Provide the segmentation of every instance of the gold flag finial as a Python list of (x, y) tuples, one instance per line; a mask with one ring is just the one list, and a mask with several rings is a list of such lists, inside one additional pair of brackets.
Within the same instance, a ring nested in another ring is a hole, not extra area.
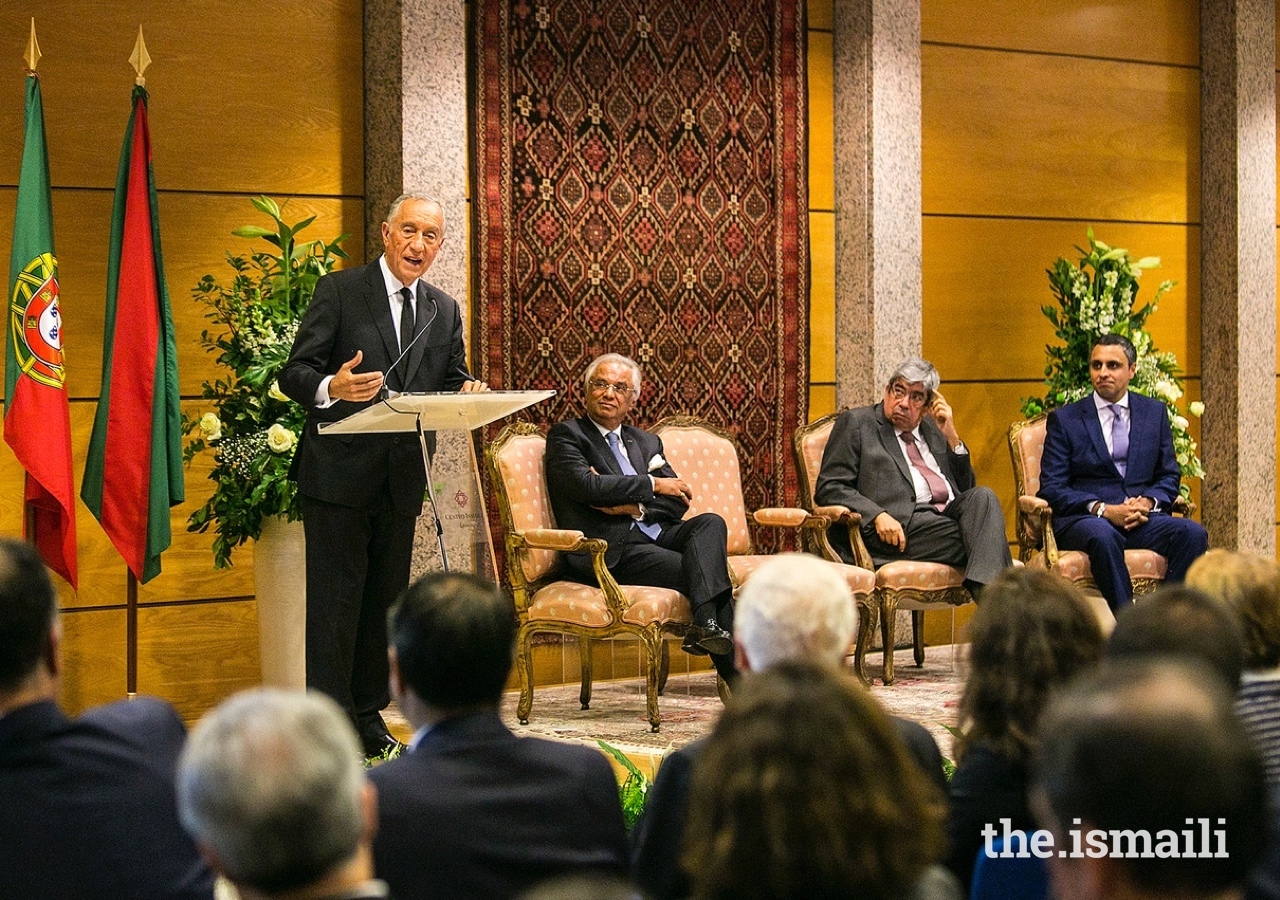
[(27, 68), (29, 72), (34, 73), (39, 59), (42, 55), (38, 45), (35, 28), (34, 16), (31, 20), (31, 27), (29, 40), (25, 58), (27, 62)]
[(144, 71), (152, 60), (146, 50), (142, 27), (140, 24), (136, 43), (129, 61), (137, 71), (136, 85), (145, 86)]

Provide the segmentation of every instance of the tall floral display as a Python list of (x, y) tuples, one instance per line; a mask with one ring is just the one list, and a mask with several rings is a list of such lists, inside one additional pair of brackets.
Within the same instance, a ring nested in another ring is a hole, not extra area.
[[(1159, 257), (1144, 257), (1134, 261), (1124, 248), (1113, 248), (1095, 239), (1091, 227), (1087, 232), (1089, 249), (1075, 248), (1083, 255), (1075, 265), (1060, 256), (1047, 272), (1056, 304), (1042, 307), (1062, 345), (1046, 347), (1045, 397), (1024, 399), (1021, 412), (1028, 418), (1085, 397), (1090, 391), (1089, 358), (1094, 338), (1111, 332), (1129, 337), (1137, 352), (1137, 369), (1129, 387), (1138, 393), (1163, 401), (1168, 409), (1176, 456), (1183, 476), (1181, 491), (1185, 498), (1189, 493), (1188, 479), (1202, 477), (1204, 473), (1187, 421), (1178, 406), (1183, 397), (1181, 370), (1173, 353), (1156, 349), (1144, 325), (1164, 295), (1177, 283), (1168, 279), (1160, 284), (1150, 302), (1136, 306), (1141, 273), (1160, 266)], [(1199, 401), (1188, 404), (1188, 412), (1199, 417), (1204, 411)]]
[(295, 483), (287, 476), (307, 412), (281, 393), (275, 378), (288, 357), (301, 318), (311, 299), (318, 278), (331, 270), (339, 258), (347, 258), (339, 246), (349, 235), (342, 235), (332, 241), (297, 241), (297, 235), (314, 221), (314, 215), (291, 225), (283, 221), (278, 203), (266, 196), (252, 199), (254, 207), (274, 220), (274, 230), (250, 224), (232, 230), (235, 236), (266, 241), (277, 251), (255, 251), (246, 256), (226, 255), (234, 275), (228, 285), (207, 274), (192, 291), (194, 297), (208, 307), (206, 316), (216, 327), (202, 331), (200, 342), (225, 373), (202, 385), (201, 398), (214, 408), (200, 416), (184, 415), (184, 432), (192, 436), (183, 451), (187, 463), (208, 447), (214, 450), (214, 465), (209, 477), (216, 486), (211, 498), (188, 519), (188, 531), (203, 532), (214, 526), (213, 552), (216, 568), (229, 566), (234, 548), (261, 535), (264, 519), (277, 516), (292, 521), (301, 518)]

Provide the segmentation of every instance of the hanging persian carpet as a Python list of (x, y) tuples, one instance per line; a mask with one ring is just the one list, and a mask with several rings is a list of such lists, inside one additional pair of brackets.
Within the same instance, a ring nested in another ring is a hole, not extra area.
[(806, 421), (808, 370), (808, 259), (804, 15), (800, 0), (480, 0), (474, 16), (476, 291), (474, 338), (482, 376), (494, 389), (556, 389), (557, 398), (527, 411), (544, 424), (583, 414), (581, 376), (587, 364), (600, 353), (620, 352), (640, 362), (645, 380), (631, 423), (646, 426), (669, 414), (695, 415), (732, 432), (739, 446), (748, 509), (795, 501), (791, 432)]

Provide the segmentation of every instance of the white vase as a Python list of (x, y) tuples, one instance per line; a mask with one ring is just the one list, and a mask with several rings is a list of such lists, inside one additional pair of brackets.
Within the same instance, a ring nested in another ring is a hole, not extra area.
[(264, 685), (304, 691), (306, 684), (305, 628), (306, 618), (305, 540), (303, 522), (289, 522), (279, 516), (264, 520), (262, 533), (254, 545), (254, 575), (259, 627), (261, 670)]

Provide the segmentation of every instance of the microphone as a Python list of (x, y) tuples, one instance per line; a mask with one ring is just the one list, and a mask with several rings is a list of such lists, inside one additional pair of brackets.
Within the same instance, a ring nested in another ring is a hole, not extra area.
[(390, 375), (397, 365), (407, 356), (414, 345), (430, 328), (439, 311), (439, 305), (432, 302), (433, 309), (430, 317), (425, 326), (421, 328), (388, 369), (384, 375), (384, 382), (375, 398), (375, 402), (383, 402), (389, 398), (388, 382)]

